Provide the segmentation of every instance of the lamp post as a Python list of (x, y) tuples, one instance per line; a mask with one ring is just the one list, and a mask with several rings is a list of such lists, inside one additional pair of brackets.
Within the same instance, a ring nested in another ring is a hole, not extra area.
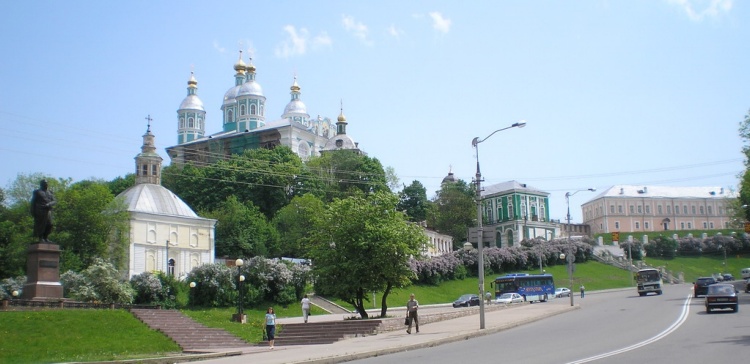
[(508, 129), (517, 127), (522, 128), (527, 124), (524, 120), (507, 127), (496, 130), (483, 139), (476, 137), (472, 140), (472, 145), (476, 150), (476, 174), (475, 178), (476, 188), (477, 217), (478, 265), (478, 279), (480, 303), (479, 305), (480, 323), (480, 329), (485, 329), (484, 300), (484, 269), (483, 246), (482, 215), (481, 190), (481, 176), (479, 160), (479, 143), (483, 142), (496, 133)]
[(239, 322), (242, 324), (246, 323), (246, 317), (243, 311), (243, 291), (242, 286), (245, 279), (244, 275), (241, 274), (241, 268), (245, 262), (241, 259), (236, 259), (235, 264), (237, 266), (238, 274), (238, 289), (239, 293), (238, 306), (238, 312), (235, 316), (235, 321)]
[[(570, 298), (570, 305), (574, 307), (574, 298), (572, 292), (574, 290), (573, 283), (573, 264), (575, 257), (573, 250), (571, 235), (571, 220), (569, 198), (579, 192), (584, 191), (596, 191), (596, 188), (589, 188), (587, 189), (577, 190), (573, 192), (566, 192), (565, 196), (566, 200), (567, 210), (568, 250), (567, 262), (568, 268), (569, 282), (571, 291)], [(564, 259), (564, 254), (561, 254), (561, 259)]]
[(192, 305), (195, 298), (194, 288), (196, 287), (196, 282), (192, 281), (189, 284), (190, 290), (189, 301), (189, 305), (191, 309), (192, 307)]

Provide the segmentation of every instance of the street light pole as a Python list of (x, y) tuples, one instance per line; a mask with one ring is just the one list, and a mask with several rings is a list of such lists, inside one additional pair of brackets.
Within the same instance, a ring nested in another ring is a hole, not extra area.
[(496, 130), (482, 140), (476, 137), (472, 140), (472, 145), (476, 150), (476, 174), (475, 178), (476, 188), (477, 216), (478, 266), (478, 280), (480, 303), (479, 302), (480, 325), (480, 329), (485, 329), (484, 291), (484, 268), (483, 245), (482, 215), (481, 186), (481, 176), (479, 160), (479, 143), (483, 142), (496, 133), (505, 130), (516, 127), (522, 128), (527, 124), (524, 120), (507, 127)]
[(589, 188), (587, 189), (577, 190), (573, 192), (566, 192), (565, 196), (566, 200), (567, 210), (567, 225), (568, 251), (567, 260), (569, 280), (570, 287), (571, 291), (570, 298), (570, 305), (574, 307), (573, 282), (573, 264), (575, 257), (573, 253), (573, 246), (571, 236), (571, 220), (569, 198), (579, 192), (584, 191), (596, 191), (596, 188)]
[(235, 262), (238, 272), (238, 289), (239, 293), (238, 306), (238, 313), (236, 319), (237, 322), (244, 324), (246, 321), (243, 309), (243, 289), (242, 285), (245, 279), (244, 275), (241, 274), (241, 268), (244, 264), (243, 260), (238, 258)]

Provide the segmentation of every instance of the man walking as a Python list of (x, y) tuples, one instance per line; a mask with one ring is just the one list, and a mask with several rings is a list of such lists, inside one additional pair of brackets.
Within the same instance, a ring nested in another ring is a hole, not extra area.
[(581, 285), (580, 288), (580, 297), (583, 298), (585, 294), (585, 289), (584, 285)]
[(408, 329), (405, 331), (409, 334), (411, 334), (411, 330), (412, 324), (415, 324), (416, 332), (419, 333), (418, 313), (418, 309), (419, 305), (416, 299), (414, 293), (410, 294), (410, 299), (407, 303), (407, 318), (409, 318), (409, 322)]
[(310, 312), (310, 299), (309, 299), (307, 294), (306, 293), (301, 301), (301, 306), (303, 314), (304, 322), (305, 323), (309, 322), (308, 321), (308, 317)]

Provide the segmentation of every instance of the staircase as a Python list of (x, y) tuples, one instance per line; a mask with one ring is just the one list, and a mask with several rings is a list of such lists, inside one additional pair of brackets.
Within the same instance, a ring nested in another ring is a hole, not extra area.
[(177, 343), (184, 351), (189, 351), (199, 349), (233, 348), (246, 347), (252, 345), (221, 329), (209, 328), (198, 323), (176, 310), (140, 309), (130, 309), (132, 314), (151, 328), (160, 331)]
[(354, 337), (371, 335), (375, 335), (382, 320), (346, 320), (342, 321), (336, 321), (313, 323), (284, 324), (278, 326), (275, 341), (275, 345), (280, 346), (301, 345), (322, 344), (330, 344), (349, 337)]

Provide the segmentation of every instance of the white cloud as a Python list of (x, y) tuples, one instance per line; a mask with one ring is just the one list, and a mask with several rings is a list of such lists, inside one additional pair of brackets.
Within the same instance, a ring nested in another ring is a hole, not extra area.
[(403, 31), (402, 30), (397, 28), (395, 25), (390, 25), (386, 30), (389, 35), (393, 37), (398, 39), (403, 33)]
[(433, 23), (433, 28), (439, 32), (446, 34), (450, 31), (451, 24), (451, 20), (443, 17), (441, 13), (437, 12), (430, 12), (429, 15), (432, 19)]
[(213, 46), (219, 53), (223, 53), (227, 50), (223, 47), (221, 47), (218, 41), (214, 40), (213, 42)]
[(733, 4), (733, 0), (667, 0), (668, 3), (673, 4), (681, 8), (692, 21), (701, 21), (706, 18), (716, 18), (727, 13), (731, 10)]
[(309, 31), (305, 28), (301, 28), (297, 29), (294, 25), (287, 25), (282, 28), (287, 34), (287, 38), (278, 44), (274, 52), (275, 56), (279, 58), (288, 58), (296, 56), (301, 56), (307, 54), (308, 46), (313, 50), (317, 50), (321, 48), (330, 46), (332, 43), (332, 39), (328, 36), (326, 32), (322, 32), (311, 39)]
[(342, 15), (342, 24), (345, 30), (353, 34), (357, 38), (361, 41), (366, 44), (372, 44), (367, 38), (368, 32), (368, 27), (361, 22), (357, 22), (352, 16), (346, 15)]

